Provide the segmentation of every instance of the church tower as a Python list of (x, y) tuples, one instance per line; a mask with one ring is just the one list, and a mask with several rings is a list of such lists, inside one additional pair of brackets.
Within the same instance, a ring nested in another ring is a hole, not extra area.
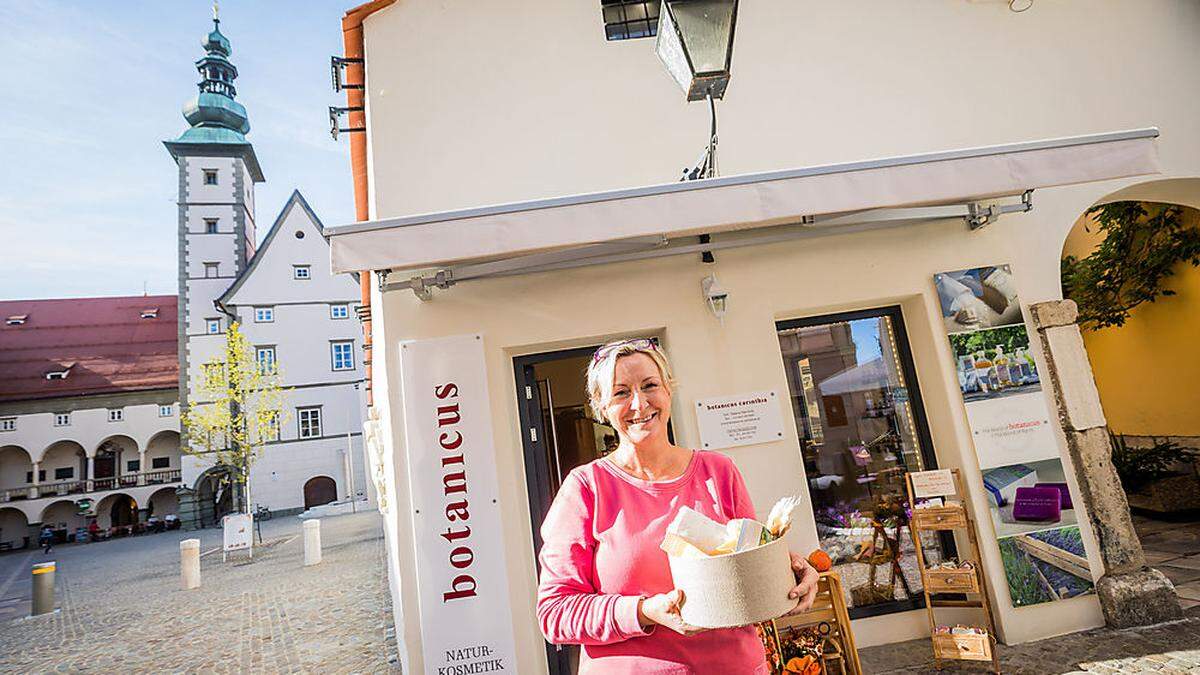
[(187, 408), (190, 393), (202, 364), (214, 358), (223, 347), (223, 333), (231, 320), (215, 302), (245, 270), (256, 246), (254, 184), (265, 181), (253, 148), (245, 136), (250, 128), (245, 108), (235, 100), (237, 69), (230, 60), (231, 43), (221, 32), (215, 6), (212, 30), (201, 43), (205, 53), (195, 64), (200, 77), (198, 94), (184, 105), (182, 113), (189, 126), (178, 138), (163, 143), (178, 165), (178, 253), (180, 396), (181, 409)]

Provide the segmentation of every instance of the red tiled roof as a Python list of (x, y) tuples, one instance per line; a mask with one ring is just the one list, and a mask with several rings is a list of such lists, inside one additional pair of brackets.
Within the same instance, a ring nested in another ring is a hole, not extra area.
[[(0, 301), (0, 402), (168, 388), (178, 386), (177, 325), (177, 295)], [(62, 370), (73, 362), (67, 378), (48, 380), (45, 373)], [(28, 315), (22, 325), (8, 325), (7, 317)], [(156, 318), (141, 318), (143, 310), (158, 309)]]

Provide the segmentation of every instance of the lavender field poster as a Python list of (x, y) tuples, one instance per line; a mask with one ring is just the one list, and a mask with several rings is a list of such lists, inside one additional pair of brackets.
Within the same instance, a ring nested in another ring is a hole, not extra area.
[(940, 273), (934, 276), (944, 325), (946, 331), (989, 504), (989, 512), (999, 545), (1013, 606), (1027, 606), (1081, 595), (1094, 590), (1072, 497), (1069, 489), (1050, 418), (1050, 408), (1042, 387), (1011, 270), (1006, 264)]

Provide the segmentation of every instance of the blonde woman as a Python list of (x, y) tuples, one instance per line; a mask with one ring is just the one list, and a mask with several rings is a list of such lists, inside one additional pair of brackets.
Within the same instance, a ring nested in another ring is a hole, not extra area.
[[(582, 644), (580, 674), (768, 673), (764, 650), (753, 627), (706, 630), (683, 623), (680, 611), (687, 599), (673, 586), (666, 555), (659, 547), (667, 526), (684, 504), (720, 522), (755, 515), (744, 481), (731, 460), (721, 454), (678, 447), (669, 442), (667, 431), (674, 382), (667, 358), (653, 341), (641, 338), (610, 343), (597, 350), (588, 369), (588, 394), (593, 414), (614, 427), (620, 443), (611, 454), (572, 470), (563, 483), (542, 526), (541, 572), (537, 611), (543, 633), (552, 644)], [(799, 582), (790, 595), (801, 599), (797, 612), (812, 606), (818, 574), (799, 555), (791, 555)]]

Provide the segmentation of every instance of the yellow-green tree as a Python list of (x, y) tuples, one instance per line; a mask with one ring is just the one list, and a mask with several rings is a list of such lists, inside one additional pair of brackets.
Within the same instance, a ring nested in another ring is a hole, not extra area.
[(193, 399), (181, 417), (186, 439), (182, 445), (185, 452), (218, 466), (226, 467), (234, 484), (233, 506), (236, 511), (250, 512), (250, 469), (266, 443), (278, 439), (280, 430), (287, 421), (285, 401), (287, 392), (281, 385), (281, 376), (272, 351), (257, 354), (241, 331), (238, 323), (234, 322), (227, 329), (221, 358), (203, 364)]

